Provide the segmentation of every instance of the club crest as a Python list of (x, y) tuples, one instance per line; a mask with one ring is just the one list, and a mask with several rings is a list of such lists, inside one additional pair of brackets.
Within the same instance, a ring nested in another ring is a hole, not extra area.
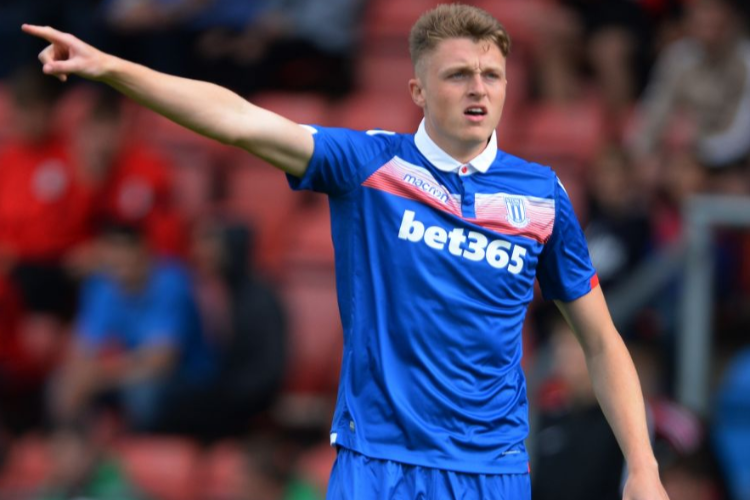
[(505, 200), (507, 211), (507, 219), (510, 224), (518, 228), (523, 228), (529, 225), (530, 219), (526, 216), (525, 201), (523, 197), (506, 196)]

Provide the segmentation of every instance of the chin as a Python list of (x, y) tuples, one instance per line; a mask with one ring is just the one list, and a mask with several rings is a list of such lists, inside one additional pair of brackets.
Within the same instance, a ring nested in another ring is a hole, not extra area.
[(493, 129), (487, 129), (484, 127), (480, 128), (472, 129), (462, 134), (462, 140), (469, 142), (485, 142), (489, 139), (492, 134)]

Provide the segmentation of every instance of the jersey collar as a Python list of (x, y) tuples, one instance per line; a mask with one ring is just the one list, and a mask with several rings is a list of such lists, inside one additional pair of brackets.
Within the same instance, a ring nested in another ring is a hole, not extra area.
[(456, 172), (464, 166), (469, 166), (471, 171), (477, 171), (481, 173), (485, 173), (494, 161), (498, 152), (496, 131), (493, 131), (488, 144), (485, 150), (467, 164), (463, 164), (453, 158), (436, 144), (429, 136), (426, 130), (425, 120), (423, 119), (415, 136), (415, 143), (419, 151), (438, 169), (445, 172)]

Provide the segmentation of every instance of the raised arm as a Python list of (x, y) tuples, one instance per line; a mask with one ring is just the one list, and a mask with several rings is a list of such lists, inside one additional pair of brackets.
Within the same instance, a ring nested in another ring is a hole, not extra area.
[(628, 500), (667, 500), (667, 495), (660, 483), (658, 466), (654, 457), (648, 434), (644, 402), (637, 374), (630, 356), (612, 321), (601, 290), (598, 286), (584, 296), (571, 302), (555, 302), (575, 333), (584, 351), (589, 372), (597, 398), (627, 461), (628, 476), (623, 499)]
[(50, 27), (23, 25), (22, 29), (29, 34), (46, 40), (51, 44), (38, 55), (45, 73), (64, 81), (72, 74), (91, 80), (103, 82), (150, 109), (200, 134), (224, 143), (242, 148), (295, 176), (303, 176), (315, 147), (310, 131), (281, 116), (252, 104), (233, 92), (215, 84), (168, 75), (102, 52), (73, 36)]

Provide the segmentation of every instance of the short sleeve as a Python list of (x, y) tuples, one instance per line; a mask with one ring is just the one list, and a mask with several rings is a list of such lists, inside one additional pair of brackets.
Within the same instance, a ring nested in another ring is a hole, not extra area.
[(548, 300), (572, 301), (589, 293), (598, 283), (595, 270), (592, 264), (583, 232), (573, 210), (570, 199), (558, 179), (555, 189), (555, 221), (552, 236), (541, 253), (537, 274), (543, 297)]
[(391, 132), (375, 130), (363, 132), (337, 128), (306, 126), (313, 132), (314, 144), (314, 152), (305, 173), (301, 178), (286, 174), (291, 188), (295, 190), (311, 190), (331, 195), (340, 195), (352, 190), (362, 183), (367, 174), (366, 169), (373, 159), (384, 153), (388, 149), (389, 139), (395, 134)]

